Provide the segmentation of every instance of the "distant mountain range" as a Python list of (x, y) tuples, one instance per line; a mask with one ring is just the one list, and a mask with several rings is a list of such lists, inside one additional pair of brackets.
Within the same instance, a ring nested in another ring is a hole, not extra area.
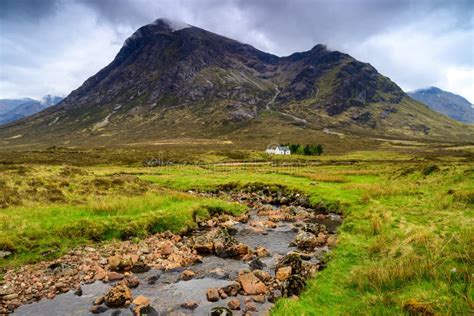
[(198, 145), (202, 143), (231, 144), (245, 148), (259, 148), (272, 142), (320, 143), (324, 139), (333, 144), (343, 141), (347, 144), (383, 138), (412, 139), (428, 139), (440, 141), (461, 142), (474, 141), (474, 126), (467, 126), (438, 113), (406, 95), (397, 84), (381, 74), (371, 65), (359, 61), (345, 53), (329, 50), (323, 45), (317, 45), (307, 51), (280, 57), (259, 50), (251, 46), (187, 24), (158, 19), (153, 23), (139, 28), (125, 43), (111, 63), (86, 81), (58, 104), (22, 120), (0, 127), (0, 146), (22, 148), (58, 146), (147, 146), (166, 143)]
[(436, 87), (428, 87), (430, 88), (421, 89), (406, 93), (411, 97), (425, 104), (436, 111), (461, 122), (474, 124), (474, 108), (470, 102), (461, 96), (450, 92), (444, 91)]
[(31, 115), (41, 111), (49, 107), (57, 104), (63, 100), (63, 98), (57, 96), (45, 95), (41, 100), (37, 100), (29, 98), (17, 99), (0, 99), (0, 125), (10, 123)]

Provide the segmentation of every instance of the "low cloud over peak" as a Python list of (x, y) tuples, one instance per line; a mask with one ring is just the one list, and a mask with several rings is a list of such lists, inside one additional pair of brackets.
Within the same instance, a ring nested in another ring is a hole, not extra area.
[(375, 66), (380, 72), (390, 77), (407, 91), (433, 85), (462, 95), (474, 102), (473, 1), (411, 1), (349, 0), (315, 1), (304, 0), (284, 1), (207, 0), (193, 1), (171, 0), (156, 1), (152, 0), (2, 0), (0, 4), (0, 46), (9, 48), (0, 50), (0, 98), (29, 96), (38, 97), (47, 94), (67, 94), (111, 61), (124, 42), (136, 29), (161, 17), (185, 22), (252, 45), (258, 48), (281, 56), (310, 49), (316, 44), (326, 44), (329, 49), (341, 50)]

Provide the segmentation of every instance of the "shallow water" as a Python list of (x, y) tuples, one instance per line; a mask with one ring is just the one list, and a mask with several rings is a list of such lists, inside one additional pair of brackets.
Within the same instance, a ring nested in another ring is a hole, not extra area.
[[(205, 256), (202, 262), (186, 268), (195, 272), (197, 277), (188, 281), (179, 281), (179, 275), (185, 268), (174, 269), (170, 271), (152, 270), (142, 274), (135, 274), (140, 280), (140, 284), (136, 289), (132, 289), (133, 297), (143, 295), (151, 299), (151, 306), (161, 315), (166, 315), (173, 311), (196, 315), (208, 315), (210, 309), (217, 306), (227, 306), (227, 302), (235, 297), (230, 298), (213, 303), (207, 301), (206, 293), (209, 288), (218, 288), (226, 286), (236, 279), (239, 271), (250, 266), (245, 261), (228, 258), (221, 258), (214, 256)], [(56, 296), (53, 300), (44, 299), (38, 302), (21, 306), (15, 311), (14, 315), (29, 315), (33, 316), (44, 315), (52, 316), (79, 315), (93, 315), (89, 311), (95, 299), (105, 293), (113, 284), (106, 284), (98, 281), (91, 284), (82, 284), (83, 296), (77, 296), (70, 292)], [(289, 246), (297, 233), (293, 228), (293, 224), (286, 222), (280, 222), (278, 227), (274, 229), (267, 229), (265, 234), (256, 232), (251, 226), (245, 223), (239, 223), (234, 226), (236, 239), (254, 248), (258, 246), (263, 246), (270, 252), (270, 256), (260, 260), (266, 265), (263, 269), (273, 275), (275, 266), (279, 258), (289, 252), (297, 249)], [(100, 315), (133, 315), (129, 309), (110, 309)], [(192, 300), (199, 302), (199, 306), (193, 311), (183, 309), (179, 306), (185, 302)], [(339, 224), (340, 218), (335, 215), (325, 220), (324, 224), (333, 229)], [(258, 315), (263, 314), (271, 308), (272, 303), (266, 302), (262, 304), (257, 303)], [(256, 210), (250, 212), (251, 219), (266, 219), (256, 215)], [(225, 275), (220, 275), (210, 272), (215, 269), (221, 269), (225, 271)], [(234, 311), (234, 315), (240, 315), (241, 311)], [(242, 305), (244, 297), (239, 295)], [(328, 247), (319, 250), (324, 252)], [(313, 258), (313, 262), (318, 260)]]

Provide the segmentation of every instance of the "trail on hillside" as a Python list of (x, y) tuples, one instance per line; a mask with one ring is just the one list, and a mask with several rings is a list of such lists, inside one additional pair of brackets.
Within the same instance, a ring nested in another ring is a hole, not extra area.
[(309, 123), (307, 120), (298, 117), (281, 111), (275, 110), (270, 107), (275, 101), (278, 96), (281, 92), (281, 90), (275, 84), (275, 89), (276, 91), (271, 100), (266, 104), (265, 109), (271, 112), (275, 112), (279, 114), (290, 118), (300, 123), (306, 124), (310, 124)]

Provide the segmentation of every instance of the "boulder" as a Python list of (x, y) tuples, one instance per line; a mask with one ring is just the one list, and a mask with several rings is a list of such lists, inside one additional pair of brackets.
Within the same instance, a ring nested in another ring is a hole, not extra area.
[(218, 289), (214, 288), (209, 288), (211, 289), (208, 289), (206, 294), (207, 300), (211, 302), (215, 302), (219, 300), (220, 299), (220, 295), (219, 294)]
[(195, 272), (194, 272), (190, 270), (185, 270), (181, 273), (180, 278), (180, 279), (186, 281), (190, 280), (195, 276)]
[(258, 270), (253, 270), (254, 275), (258, 278), (263, 282), (266, 283), (272, 280), (272, 278), (270, 274), (268, 272), (260, 270), (256, 269)]
[(296, 235), (294, 239), (293, 244), (297, 246), (298, 248), (308, 250), (312, 250), (320, 244), (317, 238), (314, 234), (305, 231), (301, 231)]
[(288, 279), (291, 276), (292, 272), (292, 267), (290, 266), (284, 266), (286, 267), (281, 267), (277, 269), (276, 274), (276, 278), (280, 281), (284, 281)]
[(222, 288), (223, 291), (229, 296), (236, 296), (241, 289), (241, 287), (240, 283), (236, 282), (234, 282)]
[(259, 246), (258, 245), (255, 249), (255, 252), (258, 257), (266, 257), (270, 255), (268, 250), (266, 248)]
[(122, 259), (122, 257), (118, 255), (116, 255), (108, 258), (107, 261), (109, 268), (112, 271), (118, 271), (120, 263)]
[(118, 308), (123, 307), (130, 304), (132, 298), (132, 294), (130, 290), (125, 284), (121, 283), (120, 283), (111, 288), (106, 294), (104, 299), (105, 303), (108, 307), (116, 307)]
[(199, 302), (191, 300), (181, 304), (181, 307), (185, 309), (193, 310), (198, 307), (199, 303)]
[(257, 270), (255, 269), (261, 270), (266, 266), (259, 258), (254, 258), (249, 264), (249, 265), (252, 270)]
[(292, 268), (292, 274), (300, 274), (302, 271), (302, 266), (303, 266), (301, 257), (298, 253), (290, 252), (279, 260), (276, 266), (276, 272), (279, 268), (289, 266)]
[(126, 275), (124, 282), (125, 280), (126, 285), (130, 288), (135, 288), (139, 286), (140, 282), (138, 278), (134, 276), (130, 275), (128, 275), (127, 277)]
[(229, 309), (234, 310), (240, 310), (240, 306), (241, 304), (239, 299), (233, 299), (229, 301), (228, 304)]
[(105, 312), (109, 309), (105, 306), (101, 305), (93, 305), (90, 309), (89, 311), (93, 314), (100, 314)]
[(247, 298), (244, 299), (244, 310), (247, 311), (255, 312), (257, 311), (257, 307), (253, 300), (252, 299), (247, 297)]
[(250, 273), (246, 273), (239, 275), (238, 280), (244, 290), (246, 294), (250, 295), (263, 294), (267, 292), (267, 288), (265, 284), (251, 272)]
[(300, 275), (296, 274), (290, 276), (287, 280), (282, 283), (281, 287), (282, 295), (286, 297), (298, 296), (305, 286), (305, 282), (304, 278)]
[(112, 271), (107, 273), (107, 277), (108, 281), (115, 281), (122, 280), (124, 277), (124, 275), (120, 273)]
[(140, 306), (148, 306), (150, 304), (150, 300), (146, 297), (142, 295), (140, 295), (133, 300), (133, 304)]

